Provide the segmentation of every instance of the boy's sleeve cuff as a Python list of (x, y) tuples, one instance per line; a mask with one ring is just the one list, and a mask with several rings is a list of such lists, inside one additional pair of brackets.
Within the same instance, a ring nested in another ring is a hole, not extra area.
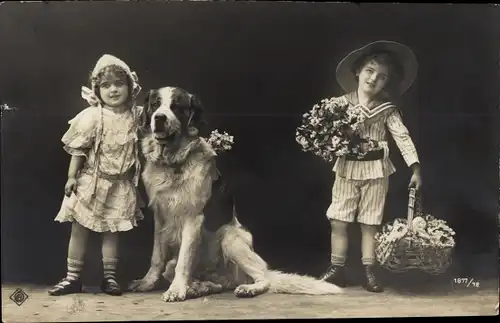
[(409, 167), (415, 163), (420, 163), (418, 156), (415, 154), (411, 154), (407, 155), (403, 155), (403, 159), (404, 159), (408, 167)]

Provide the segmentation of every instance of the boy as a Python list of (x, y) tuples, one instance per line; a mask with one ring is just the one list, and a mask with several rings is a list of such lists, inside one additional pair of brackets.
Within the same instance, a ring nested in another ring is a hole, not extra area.
[(406, 163), (413, 171), (409, 186), (419, 190), (422, 184), (418, 154), (407, 129), (403, 123), (400, 112), (389, 99), (396, 95), (402, 95), (411, 85), (416, 77), (417, 61), (411, 50), (405, 46), (392, 41), (376, 41), (352, 52), (339, 63), (336, 72), (338, 82), (348, 94), (337, 99), (361, 109), (366, 118), (361, 133), (361, 137), (368, 137), (379, 142), (379, 150), (370, 150), (362, 159), (351, 155), (338, 158), (332, 170), (337, 174), (332, 193), (332, 202), (326, 213), (331, 223), (331, 265), (320, 279), (345, 287), (344, 269), (347, 247), (347, 224), (354, 222), (357, 213), (357, 222), (360, 223), (362, 236), (362, 262), (364, 266), (366, 279), (364, 286), (369, 292), (382, 292), (383, 288), (377, 278), (373, 269), (375, 264), (375, 234), (382, 221), (385, 201), (388, 189), (389, 176), (395, 172), (395, 168), (384, 149), (380, 148), (386, 146), (388, 132), (392, 135)]

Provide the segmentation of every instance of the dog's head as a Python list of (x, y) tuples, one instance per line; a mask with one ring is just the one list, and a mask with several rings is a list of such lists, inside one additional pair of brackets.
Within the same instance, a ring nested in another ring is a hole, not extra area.
[(150, 130), (154, 139), (160, 143), (170, 145), (183, 136), (196, 136), (206, 122), (202, 119), (203, 108), (201, 103), (197, 97), (183, 89), (176, 87), (163, 87), (155, 90), (150, 90), (146, 98), (144, 106), (145, 108), (145, 128)]

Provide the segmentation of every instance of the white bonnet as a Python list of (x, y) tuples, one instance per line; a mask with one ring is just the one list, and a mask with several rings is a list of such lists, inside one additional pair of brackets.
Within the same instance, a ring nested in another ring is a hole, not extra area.
[[(92, 78), (96, 77), (99, 72), (104, 68), (111, 65), (115, 65), (119, 66), (124, 69), (129, 76), (132, 81), (132, 92), (131, 94), (133, 99), (135, 99), (141, 90), (141, 88), (138, 82), (138, 77), (136, 73), (132, 71), (126, 63), (120, 59), (112, 55), (108, 54), (103, 54), (97, 62), (92, 72)], [(92, 88), (94, 85), (92, 80), (92, 82)]]

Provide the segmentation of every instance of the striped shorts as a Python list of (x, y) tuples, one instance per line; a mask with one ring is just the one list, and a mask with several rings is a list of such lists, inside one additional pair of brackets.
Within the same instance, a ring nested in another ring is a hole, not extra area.
[(380, 225), (383, 219), (384, 207), (389, 184), (389, 178), (387, 177), (374, 179), (360, 180), (347, 179), (342, 177), (337, 176), (334, 183), (332, 191), (332, 202), (327, 211), (327, 218), (347, 222), (354, 222), (357, 214), (357, 222), (369, 225)]

